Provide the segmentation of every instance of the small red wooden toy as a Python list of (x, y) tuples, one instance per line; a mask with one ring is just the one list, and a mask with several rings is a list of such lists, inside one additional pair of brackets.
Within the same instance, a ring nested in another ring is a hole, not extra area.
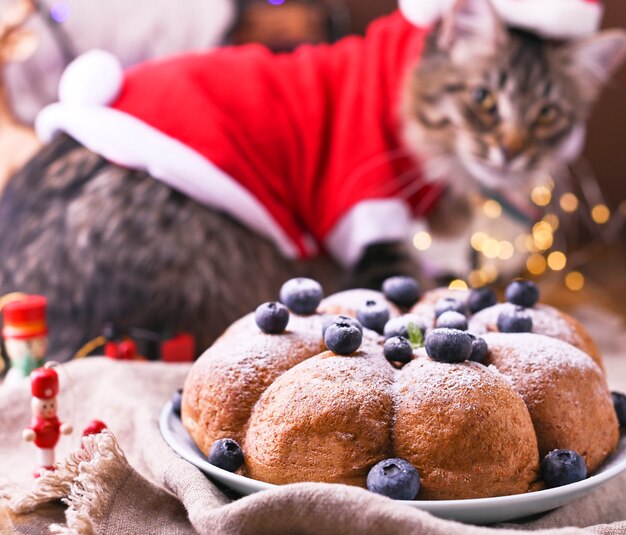
[(82, 437), (84, 437), (92, 435), (96, 435), (108, 428), (105, 423), (99, 420), (92, 420), (84, 429), (82, 433)]
[(39, 368), (30, 373), (32, 398), (31, 404), (32, 418), (30, 425), (22, 432), (23, 439), (28, 442), (33, 442), (37, 448), (37, 467), (33, 473), (34, 477), (39, 477), (43, 470), (55, 470), (55, 459), (54, 450), (59, 440), (61, 434), (70, 434), (72, 430), (72, 425), (61, 423), (57, 416), (57, 397), (59, 390), (59, 380), (56, 371), (51, 368)]
[(5, 350), (11, 366), (6, 381), (10, 383), (28, 377), (32, 371), (43, 365), (48, 339), (48, 330), (46, 320), (46, 298), (42, 296), (30, 295), (9, 303), (2, 308), (3, 322), (2, 335), (4, 339)]

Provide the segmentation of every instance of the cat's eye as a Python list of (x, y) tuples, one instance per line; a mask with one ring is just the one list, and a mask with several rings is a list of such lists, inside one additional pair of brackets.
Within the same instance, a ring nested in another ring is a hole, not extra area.
[(481, 109), (487, 112), (492, 114), (496, 112), (497, 108), (497, 104), (496, 99), (492, 92), (482, 86), (473, 90), (472, 96), (475, 102), (480, 105)]
[(555, 105), (551, 104), (543, 107), (539, 112), (537, 120), (540, 125), (546, 126), (551, 124), (555, 122), (558, 118), (560, 114), (560, 109)]

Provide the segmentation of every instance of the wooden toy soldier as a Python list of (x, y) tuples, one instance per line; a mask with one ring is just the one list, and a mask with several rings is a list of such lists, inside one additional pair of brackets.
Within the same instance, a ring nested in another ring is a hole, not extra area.
[(62, 423), (57, 417), (57, 397), (59, 390), (59, 380), (56, 371), (51, 368), (40, 368), (33, 371), (30, 376), (31, 382), (32, 402), (31, 400), (32, 419), (30, 425), (21, 433), (24, 441), (33, 442), (37, 448), (37, 467), (32, 474), (38, 478), (44, 470), (56, 470), (54, 450), (59, 440), (61, 434), (70, 434), (73, 430), (71, 425)]
[(32, 295), (7, 304), (2, 308), (3, 320), (2, 334), (6, 353), (10, 363), (10, 368), (6, 380), (7, 384), (29, 376), (33, 370), (43, 365), (48, 341), (48, 330), (46, 322), (46, 306), (47, 302), (45, 297)]

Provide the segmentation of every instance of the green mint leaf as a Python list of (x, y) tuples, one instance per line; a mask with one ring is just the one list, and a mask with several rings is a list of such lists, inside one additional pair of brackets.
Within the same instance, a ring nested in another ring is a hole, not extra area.
[(424, 338), (421, 330), (419, 326), (413, 323), (409, 323), (407, 328), (409, 337), (409, 341), (415, 350), (424, 346)]

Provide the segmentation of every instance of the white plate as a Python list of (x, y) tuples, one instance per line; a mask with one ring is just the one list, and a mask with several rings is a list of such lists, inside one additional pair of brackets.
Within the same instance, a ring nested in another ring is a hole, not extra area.
[[(615, 477), (626, 470), (626, 436), (622, 435), (618, 449), (596, 474), (586, 480), (562, 487), (530, 493), (502, 497), (464, 500), (429, 501), (402, 501), (401, 503), (427, 511), (438, 517), (474, 524), (487, 524), (507, 521), (549, 511), (571, 502), (587, 494), (600, 485)], [(243, 495), (247, 495), (257, 492), (274, 488), (275, 485), (234, 474), (209, 464), (186, 431), (178, 417), (173, 413), (171, 403), (168, 402), (162, 411), (159, 425), (163, 437), (176, 453), (197, 467), (212, 479)]]

